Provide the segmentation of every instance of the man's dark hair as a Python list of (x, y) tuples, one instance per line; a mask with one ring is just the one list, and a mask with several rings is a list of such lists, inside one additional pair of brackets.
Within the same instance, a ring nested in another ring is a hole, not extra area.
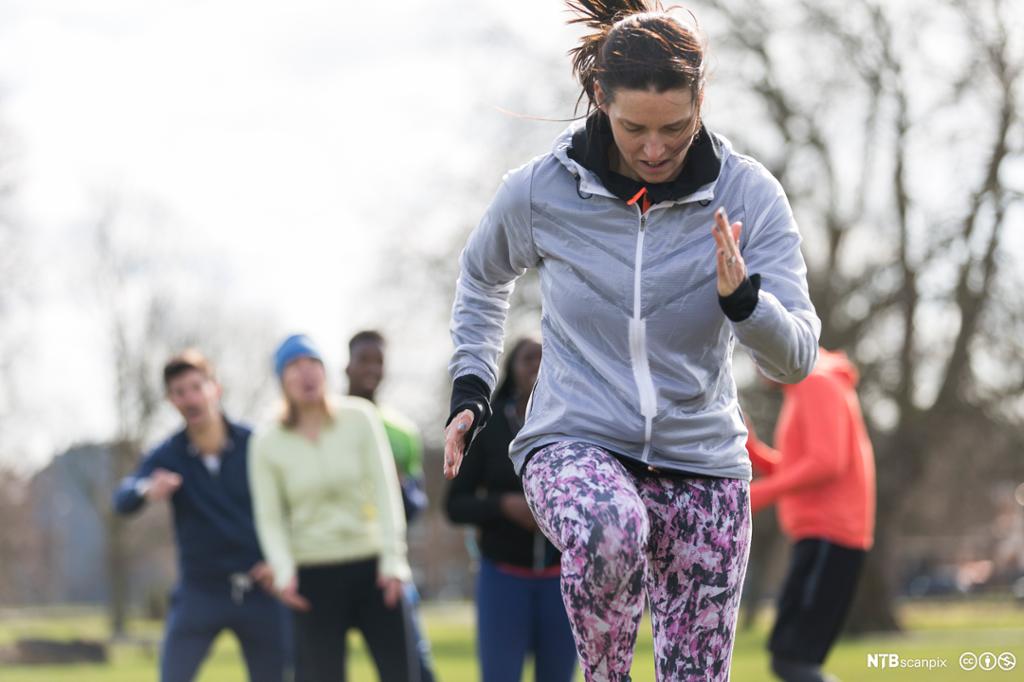
[(366, 330), (356, 333), (349, 341), (348, 346), (350, 355), (356, 346), (365, 342), (370, 342), (382, 345), (387, 345), (384, 336), (379, 332), (375, 330)]
[(176, 378), (190, 371), (199, 371), (207, 380), (216, 380), (214, 368), (204, 355), (197, 350), (190, 348), (175, 355), (166, 362), (163, 369), (163, 380), (165, 389), (169, 388), (171, 382)]

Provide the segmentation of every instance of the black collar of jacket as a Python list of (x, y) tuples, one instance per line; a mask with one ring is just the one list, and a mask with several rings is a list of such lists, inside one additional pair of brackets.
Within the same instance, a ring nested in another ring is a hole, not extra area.
[(589, 116), (585, 126), (574, 133), (568, 154), (570, 158), (597, 175), (607, 189), (624, 201), (628, 201), (646, 185), (648, 198), (652, 204), (681, 199), (717, 179), (721, 168), (722, 151), (720, 142), (702, 125), (688, 152), (679, 176), (671, 182), (652, 184), (646, 184), (612, 171), (609, 167), (609, 147), (613, 142), (611, 128), (606, 115), (598, 111)]

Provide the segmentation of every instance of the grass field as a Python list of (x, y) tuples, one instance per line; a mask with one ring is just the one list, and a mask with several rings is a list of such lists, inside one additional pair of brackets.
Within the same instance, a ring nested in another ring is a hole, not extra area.
[[(843, 640), (834, 651), (825, 668), (845, 681), (880, 680), (935, 682), (970, 680), (1024, 680), (1024, 608), (1009, 601), (992, 601), (915, 603), (904, 608), (907, 632), (897, 636), (879, 636)], [(52, 682), (62, 680), (81, 682), (147, 682), (156, 680), (156, 645), (160, 631), (160, 623), (140, 621), (132, 623), (130, 636), (137, 643), (119, 645), (114, 648), (112, 664), (63, 667), (0, 667), (0, 682)], [(470, 605), (430, 605), (423, 611), (441, 682), (468, 682), (478, 680), (473, 634), (473, 617)], [(27, 636), (102, 638), (105, 625), (100, 615), (61, 615), (4, 617), (0, 622), (0, 647)], [(768, 615), (751, 631), (739, 634), (733, 660), (732, 679), (739, 682), (769, 680), (768, 663), (763, 647), (769, 623)], [(202, 682), (243, 682), (246, 678), (233, 637), (222, 634), (198, 679)], [(1010, 673), (1000, 670), (964, 672), (959, 665), (960, 654), (969, 651), (976, 654), (1012, 652), (1022, 662)], [(868, 653), (896, 653), (903, 659), (946, 659), (945, 669), (868, 669)], [(636, 682), (653, 681), (653, 658), (649, 625), (643, 625), (632, 674)], [(376, 678), (357, 637), (353, 634), (349, 680), (356, 682), (371, 681)]]

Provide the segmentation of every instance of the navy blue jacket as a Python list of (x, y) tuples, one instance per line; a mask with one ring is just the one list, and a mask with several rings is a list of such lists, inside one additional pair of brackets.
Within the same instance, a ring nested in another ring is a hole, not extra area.
[(247, 571), (262, 558), (254, 525), (248, 477), (248, 443), (251, 433), (250, 428), (225, 420), (228, 430), (228, 442), (221, 456), (220, 471), (215, 475), (209, 471), (183, 429), (153, 449), (143, 460), (135, 473), (122, 481), (114, 495), (113, 505), (118, 513), (129, 514), (140, 510), (146, 501), (135, 490), (138, 481), (149, 476), (158, 467), (181, 475), (182, 483), (171, 499), (180, 576), (183, 583), (227, 586), (229, 574)]

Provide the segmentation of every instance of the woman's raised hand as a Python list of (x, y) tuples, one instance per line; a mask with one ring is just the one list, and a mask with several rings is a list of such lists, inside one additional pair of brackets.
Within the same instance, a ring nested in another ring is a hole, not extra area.
[(730, 226), (725, 209), (720, 207), (715, 213), (715, 220), (712, 230), (713, 235), (717, 245), (717, 289), (720, 296), (725, 297), (735, 292), (747, 277), (746, 267), (739, 249), (739, 241), (743, 223), (737, 222)]

